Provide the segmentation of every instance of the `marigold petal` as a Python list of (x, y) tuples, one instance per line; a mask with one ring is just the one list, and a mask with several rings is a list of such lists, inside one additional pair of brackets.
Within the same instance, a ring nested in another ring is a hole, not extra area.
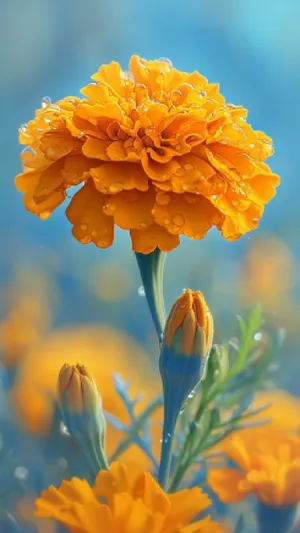
[(104, 497), (110, 506), (113, 502), (113, 498), (115, 494), (128, 493), (134, 497), (139, 497), (136, 493), (136, 488), (140, 480), (143, 476), (143, 471), (135, 465), (131, 464), (130, 466), (122, 464), (118, 462), (114, 462), (110, 464), (109, 472), (103, 470), (99, 472), (96, 478), (94, 491), (97, 497)]
[(237, 502), (243, 499), (247, 496), (246, 492), (240, 490), (240, 482), (245, 479), (245, 475), (240, 471), (230, 468), (224, 468), (214, 469), (210, 468), (208, 472), (207, 480), (209, 485), (213, 491), (217, 494), (220, 500), (224, 503), (229, 504)]
[(109, 161), (110, 159), (106, 152), (106, 151), (110, 144), (110, 140), (104, 140), (92, 137), (88, 139), (87, 139), (82, 149), (83, 154), (88, 157), (91, 158), (101, 159), (105, 161)]
[(168, 517), (168, 526), (165, 533), (173, 531), (181, 524), (189, 524), (197, 515), (211, 505), (211, 499), (197, 487), (193, 487), (195, 488), (182, 490), (173, 494), (169, 494), (169, 498), (171, 505)]
[(210, 517), (208, 516), (201, 520), (195, 522), (184, 527), (180, 529), (180, 533), (224, 533), (224, 531), (221, 527), (217, 522), (211, 521)]
[(153, 224), (153, 219), (152, 210), (155, 199), (155, 193), (153, 188), (151, 188), (146, 191), (133, 190), (120, 192), (111, 196), (106, 196), (105, 214), (114, 217), (115, 222), (121, 229), (140, 229), (145, 228)]
[(279, 184), (280, 180), (279, 176), (270, 172), (271, 173), (264, 173), (258, 174), (249, 179), (247, 183), (248, 183), (251, 188), (248, 196), (251, 200), (257, 204), (262, 205), (266, 204), (275, 196), (276, 192), (276, 188)]
[(120, 192), (123, 190), (127, 190), (136, 189), (142, 191), (146, 191), (149, 187), (148, 182), (148, 178), (141, 166), (133, 163), (118, 163), (108, 162), (97, 168), (90, 169), (96, 187), (99, 191), (108, 194), (115, 194)]
[(45, 220), (50, 217), (51, 213), (60, 205), (64, 202), (65, 198), (65, 191), (58, 191), (56, 190), (44, 197), (34, 197), (30, 194), (24, 194), (24, 204), (27, 210), (32, 213), (38, 215), (41, 219)]
[(61, 175), (63, 179), (64, 184), (68, 186), (75, 186), (86, 180), (89, 176), (91, 167), (95, 165), (99, 165), (99, 161), (86, 158), (84, 155), (79, 154), (77, 155), (67, 155), (64, 159), (61, 170)]
[(89, 179), (83, 187), (75, 194), (66, 210), (67, 219), (74, 225), (72, 232), (75, 237), (83, 244), (87, 244), (93, 241), (99, 248), (107, 248), (113, 243), (114, 237), (114, 223), (112, 218), (106, 217), (103, 212), (103, 208), (106, 202), (106, 196), (100, 193), (95, 187), (92, 179)]
[(257, 228), (260, 219), (263, 213), (264, 208), (253, 203), (246, 211), (242, 211), (235, 216), (225, 216), (224, 222), (221, 226), (222, 230), (222, 234), (227, 240), (234, 241), (244, 234)]
[(161, 251), (168, 252), (174, 249), (180, 244), (180, 240), (178, 235), (172, 235), (164, 228), (156, 224), (153, 224), (142, 230), (136, 230), (134, 229), (130, 232), (132, 244), (132, 249), (136, 252), (147, 254), (151, 253), (158, 247)]
[(122, 70), (118, 62), (113, 62), (109, 63), (111, 64), (101, 66), (97, 72), (90, 77), (95, 81), (105, 83), (116, 93), (123, 96), (122, 84), (121, 82)]
[(81, 140), (77, 138), (72, 136), (68, 130), (63, 131), (57, 130), (59, 131), (48, 132), (44, 134), (40, 142), (40, 149), (45, 156), (48, 160), (55, 161), (68, 154), (71, 152), (75, 152), (79, 153), (81, 149), (82, 144)]
[(172, 193), (167, 193), (163, 202), (158, 193), (156, 198), (156, 202), (153, 209), (154, 220), (160, 225), (164, 227), (172, 234), (181, 234), (186, 235), (194, 239), (202, 239), (213, 225), (219, 224), (221, 220), (221, 216), (217, 209), (206, 198), (201, 195), (184, 194), (179, 195)]
[(151, 159), (145, 150), (141, 154), (141, 161), (143, 168), (145, 172), (150, 178), (159, 182), (168, 180), (180, 167), (179, 162), (172, 160), (166, 163), (160, 163)]

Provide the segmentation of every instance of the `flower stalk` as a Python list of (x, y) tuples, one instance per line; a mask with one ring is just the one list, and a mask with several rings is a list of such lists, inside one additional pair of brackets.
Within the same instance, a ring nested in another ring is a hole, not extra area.
[(149, 308), (159, 339), (163, 332), (165, 321), (165, 311), (163, 291), (163, 277), (166, 254), (157, 248), (151, 253), (146, 255), (139, 253), (135, 253), (142, 280), (143, 285)]

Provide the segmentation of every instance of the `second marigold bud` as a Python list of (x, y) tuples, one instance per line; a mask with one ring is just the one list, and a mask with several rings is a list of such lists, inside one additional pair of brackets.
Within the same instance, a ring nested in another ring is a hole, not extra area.
[(71, 436), (82, 451), (95, 474), (101, 469), (108, 467), (105, 451), (105, 442), (106, 424), (102, 407), (102, 401), (93, 378), (89, 374), (83, 365), (71, 366), (67, 364), (61, 368), (58, 380), (58, 398), (63, 420)]
[(188, 289), (176, 300), (173, 306), (168, 317), (165, 328), (164, 341), (166, 346), (171, 346), (174, 351), (184, 355), (199, 355), (204, 358), (209, 352), (211, 348), (213, 336), (213, 318), (211, 313), (201, 292)]

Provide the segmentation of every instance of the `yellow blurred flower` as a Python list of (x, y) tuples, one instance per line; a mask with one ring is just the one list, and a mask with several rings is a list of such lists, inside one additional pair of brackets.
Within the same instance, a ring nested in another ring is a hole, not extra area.
[(202, 239), (212, 226), (217, 226), (227, 240), (234, 240), (257, 227), (265, 206), (274, 195), (279, 179), (264, 162), (273, 152), (271, 139), (262, 132), (253, 130), (246, 120), (247, 112), (243, 107), (226, 104), (217, 84), (211, 84), (199, 73), (188, 74), (175, 69), (168, 60), (147, 61), (133, 55), (127, 73), (115, 62), (101, 67), (91, 78), (95, 81), (81, 90), (86, 99), (68, 97), (53, 104), (46, 102), (29, 124), (20, 128), (20, 142), (28, 146), (22, 154), (24, 172), (16, 178), (17, 189), (24, 193), (24, 202), (27, 209), (45, 220), (65, 199), (69, 188), (82, 184), (82, 188), (76, 193), (66, 211), (67, 217), (73, 225), (73, 234), (82, 244), (93, 242), (102, 249), (112, 245), (114, 238), (114, 225), (130, 231), (133, 249), (142, 253), (150, 253), (157, 247), (167, 252), (178, 246), (180, 234), (195, 239)]
[(52, 486), (41, 494), (40, 498), (36, 501), (36, 515), (40, 517), (53, 518), (62, 523), (70, 532), (91, 533), (98, 533), (100, 528), (107, 533), (150, 533), (188, 533), (192, 531), (196, 533), (221, 533), (221, 527), (207, 517), (188, 526), (196, 516), (210, 505), (210, 499), (198, 488), (187, 489), (173, 494), (166, 494), (150, 474), (146, 473), (134, 466), (126, 467), (118, 463), (112, 463), (109, 470), (99, 472), (94, 487), (89, 486), (87, 481), (74, 478), (70, 481), (64, 481), (58, 490)]
[(300, 502), (300, 436), (270, 427), (237, 432), (227, 439), (223, 447), (226, 456), (235, 462), (238, 468), (211, 468), (208, 473), (208, 482), (213, 491), (217, 493), (221, 501), (225, 503), (233, 503), (241, 500), (251, 494), (255, 494), (260, 501), (273, 506), (282, 506), (294, 504)]
[(2, 353), (2, 361), (5, 366), (12, 366), (20, 360), (30, 348), (39, 343), (45, 334), (49, 331), (51, 324), (51, 316), (50, 299), (48, 298), (49, 288), (44, 278), (37, 272), (21, 269), (13, 283), (6, 288), (4, 299), (5, 305), (4, 312), (4, 316), (0, 324), (0, 349)]
[[(159, 380), (154, 375), (148, 356), (134, 340), (124, 333), (104, 326), (80, 326), (55, 332), (34, 349), (30, 351), (22, 361), (15, 387), (12, 393), (12, 400), (18, 420), (26, 429), (39, 435), (48, 434), (52, 417), (53, 403), (57, 393), (56, 389), (59, 372), (64, 363), (75, 366), (80, 360), (88, 369), (90, 374), (94, 377), (103, 401), (103, 408), (116, 416), (125, 423), (130, 423), (126, 409), (114, 387), (113, 372), (119, 373), (124, 380), (131, 383), (130, 391), (133, 398), (144, 392), (145, 396), (135, 408), (138, 415), (145, 406), (155, 395), (160, 393), (160, 387)], [(106, 449), (109, 456), (125, 436), (124, 432), (114, 428), (108, 423)], [(145, 454), (134, 444), (122, 457), (123, 460), (139, 462), (144, 465), (148, 464)], [(161, 412), (153, 417), (154, 450), (158, 457), (160, 448), (161, 428), (159, 424)]]
[(300, 428), (300, 399), (295, 397), (283, 390), (277, 389), (273, 390), (263, 391), (257, 393), (250, 407), (252, 409), (257, 409), (264, 406), (268, 406), (257, 415), (251, 417), (250, 421), (259, 420), (268, 420), (267, 425), (268, 427), (272, 427), (288, 431), (297, 432)]
[(291, 329), (297, 329), (299, 322), (299, 316), (300, 310), (294, 297), (293, 293), (293, 289), (299, 278), (299, 267), (291, 249), (281, 240), (273, 235), (265, 235), (254, 241), (248, 251), (244, 262), (241, 266), (240, 291), (243, 303), (250, 307), (260, 302), (265, 312), (270, 313), (279, 325)]

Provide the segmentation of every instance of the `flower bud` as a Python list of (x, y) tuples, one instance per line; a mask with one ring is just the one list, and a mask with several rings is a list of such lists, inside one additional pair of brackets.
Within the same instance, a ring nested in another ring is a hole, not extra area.
[(213, 335), (213, 320), (212, 315), (201, 292), (188, 289), (176, 300), (172, 308), (166, 323), (164, 341), (167, 346), (172, 346), (175, 352), (185, 355), (199, 355), (204, 358), (209, 352), (211, 348)]
[(173, 306), (167, 320), (161, 347), (159, 366), (162, 379), (164, 396), (164, 419), (161, 462), (159, 474), (159, 481), (164, 487), (170, 466), (170, 438), (174, 434), (177, 418), (186, 401), (202, 378), (205, 370), (212, 342), (213, 332), (213, 320), (204, 298), (200, 292), (194, 292), (188, 289), (179, 298)]
[(93, 378), (89, 374), (83, 365), (78, 365), (72, 366), (65, 364), (61, 369), (58, 380), (58, 398), (63, 420), (71, 436), (83, 452), (91, 466), (94, 474), (96, 475), (100, 469), (106, 469), (108, 465), (105, 453), (105, 442), (106, 424), (102, 408), (102, 401)]

